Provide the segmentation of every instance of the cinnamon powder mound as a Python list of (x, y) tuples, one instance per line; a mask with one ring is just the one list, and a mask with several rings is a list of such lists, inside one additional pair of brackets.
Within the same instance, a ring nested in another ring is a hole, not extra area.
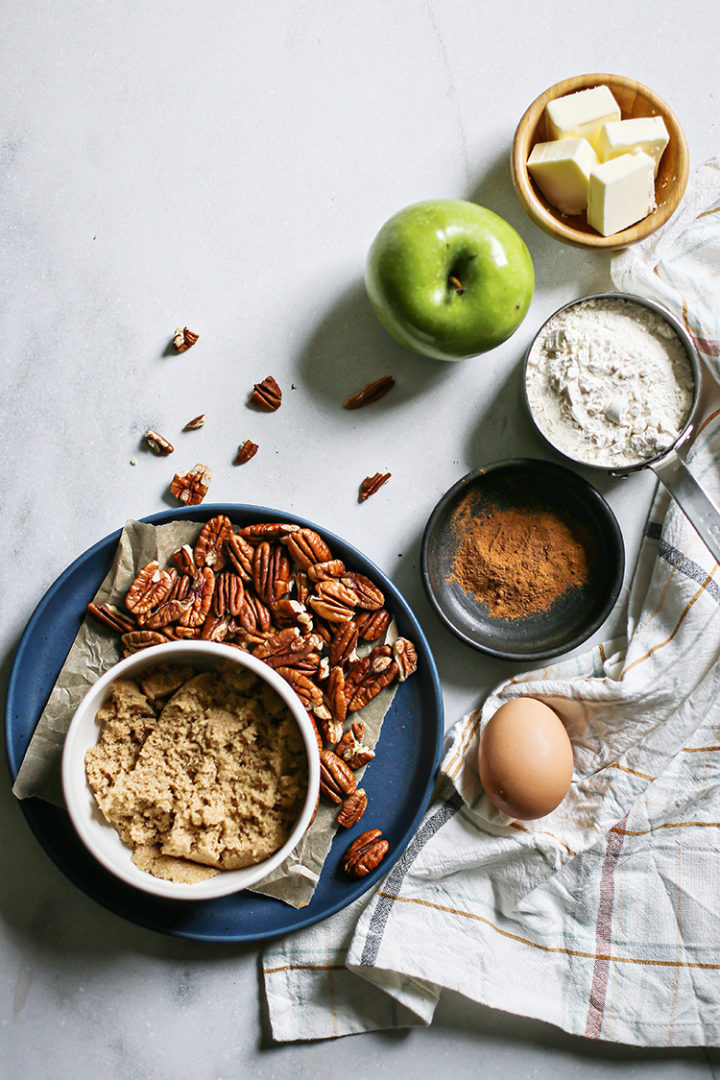
[(476, 500), (470, 495), (460, 504), (453, 521), (458, 543), (449, 578), (474, 597), (477, 602), (485, 604), (493, 617), (512, 619), (546, 611), (566, 590), (586, 585), (589, 575), (589, 538), (585, 529), (557, 512), (541, 506), (525, 506), (521, 508), (484, 502), (477, 510), (473, 505)]

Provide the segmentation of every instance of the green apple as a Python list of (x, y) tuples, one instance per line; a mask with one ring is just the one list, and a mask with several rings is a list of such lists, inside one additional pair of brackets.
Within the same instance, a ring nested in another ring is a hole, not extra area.
[(383, 225), (368, 251), (365, 279), (368, 295), (381, 324), (403, 344), (420, 353), (437, 359), (453, 360), (486, 352), (506, 340), (517, 328), (527, 312), (534, 290), (534, 273), (530, 254), (518, 233), (506, 221), (488, 209), (464, 200), (444, 199), (419, 202), (398, 212)]

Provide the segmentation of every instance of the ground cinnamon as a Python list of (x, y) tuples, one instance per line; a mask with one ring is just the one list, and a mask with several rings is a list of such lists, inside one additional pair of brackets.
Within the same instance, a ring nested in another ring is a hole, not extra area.
[(589, 568), (588, 540), (584, 529), (558, 512), (540, 505), (519, 507), (485, 502), (478, 508), (472, 491), (460, 504), (452, 519), (457, 541), (457, 548), (449, 577), (477, 601), (486, 605), (493, 617), (513, 619), (545, 611), (568, 589), (582, 586), (588, 582)]

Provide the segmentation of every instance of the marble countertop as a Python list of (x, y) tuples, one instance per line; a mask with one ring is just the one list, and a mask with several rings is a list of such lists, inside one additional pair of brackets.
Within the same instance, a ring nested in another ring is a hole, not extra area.
[[(566, 3), (389, 2), (229, 3), (7, 0), (0, 46), (1, 399), (4, 452), (0, 475), (3, 690), (22, 629), (47, 588), (75, 557), (125, 521), (166, 509), (171, 475), (203, 460), (214, 469), (209, 502), (272, 505), (325, 524), (384, 568), (415, 609), (437, 658), (449, 726), (514, 669), (463, 646), (439, 623), (422, 592), (418, 558), (424, 523), (443, 490), (480, 463), (512, 456), (549, 456), (523, 412), (519, 380), (523, 351), (542, 320), (563, 301), (610, 286), (609, 256), (562, 248), (525, 218), (511, 187), (508, 153), (515, 124), (532, 99), (557, 80), (582, 71), (611, 71), (639, 78), (672, 104), (685, 127), (694, 167), (718, 151), (720, 9), (705, 0), (681, 15), (677, 2), (608, 1), (569, 10)], [(67, 880), (36, 843), (13, 797), (4, 760), (0, 799), (3, 871), (0, 887), (0, 1056), (6, 1078), (215, 1078), (363, 1074), (545, 1077), (604, 1076), (620, 1065), (633, 1077), (711, 1078), (720, 1061), (712, 1050), (643, 1050), (586, 1042), (541, 1024), (480, 1008), (447, 993), (430, 1029), (354, 1036), (329, 1043), (273, 1046), (261, 1002), (258, 948), (176, 940), (143, 930), (102, 909)], [(529, 313), (514, 337), (491, 353), (455, 365), (412, 356), (381, 329), (366, 299), (361, 276), (367, 248), (383, 220), (413, 200), (443, 196), (473, 199), (502, 215), (523, 234), (536, 266), (537, 288)], [(628, 548), (627, 588), (653, 486), (648, 475), (599, 484), (619, 518)], [(392, 395), (374, 409), (349, 414), (339, 407), (349, 392), (388, 372), (398, 381)], [(281, 412), (262, 416), (245, 408), (249, 387), (270, 373), (287, 389)], [(142, 443), (148, 426), (166, 434), (177, 446), (171, 459), (155, 458)], [(179, 358), (167, 346), (178, 323), (199, 331), (198, 345)], [(357, 501), (359, 481), (375, 471), (390, 471), (393, 479), (365, 504)], [(247, 437), (261, 446), (252, 464), (233, 467), (236, 447)], [(199, 432), (182, 432), (183, 424), (202, 411), (209, 419)], [(597, 639), (622, 626), (622, 602)]]

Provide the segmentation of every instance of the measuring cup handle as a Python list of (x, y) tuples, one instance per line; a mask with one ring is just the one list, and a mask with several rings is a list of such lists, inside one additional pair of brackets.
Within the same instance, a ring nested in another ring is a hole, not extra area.
[(720, 563), (720, 511), (695, 478), (675, 450), (672, 450), (659, 461), (653, 462), (650, 466), (662, 483), (669, 491), (717, 562)]

